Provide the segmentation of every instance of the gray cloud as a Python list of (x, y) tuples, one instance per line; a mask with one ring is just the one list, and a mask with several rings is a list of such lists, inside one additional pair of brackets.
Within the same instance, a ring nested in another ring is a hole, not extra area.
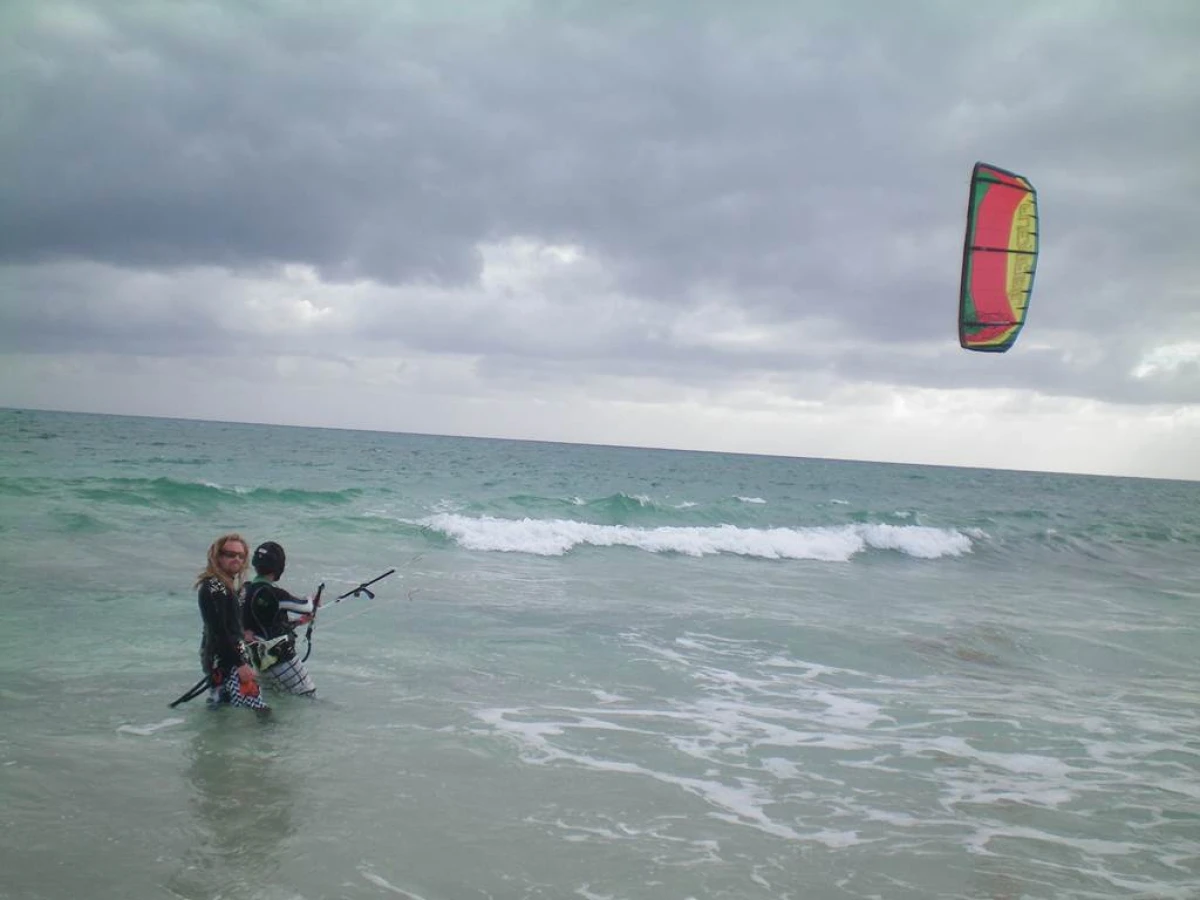
[[(5, 14), (0, 199), (0, 318), (10, 347), (186, 352), (253, 341), (250, 331), (231, 326), (230, 304), (250, 301), (197, 273), (211, 266), (266, 279), (287, 263), (313, 265), (328, 282), (373, 281), (402, 290), (342, 305), (331, 334), (367, 353), (403, 348), (576, 363), (596, 371), (672, 371), (686, 381), (768, 372), (927, 386), (1017, 387), (1130, 402), (1200, 402), (1200, 375), (1186, 365), (1153, 379), (1129, 375), (1156, 344), (1200, 341), (1195, 295), (1200, 182), (1193, 148), (1200, 145), (1200, 10), (1193, 3), (1016, 3), (997, 10), (951, 3), (752, 4), (736, 15), (717, 3), (608, 6), (562, 3), (427, 8), (361, 0), (325, 10), (282, 3), (143, 5), (13, 3)], [(1043, 196), (1043, 257), (1019, 365), (999, 365), (956, 349), (953, 321), (967, 174), (979, 157), (1030, 174)], [(516, 236), (582, 248), (611, 279), (570, 273), (537, 285), (539, 303), (520, 305), (509, 293), (479, 290), (483, 245)], [(796, 334), (792, 347), (697, 346), (679, 339), (678, 322), (715, 295), (758, 328)], [(112, 270), (88, 283), (78, 260), (174, 278), (138, 288)], [(314, 329), (275, 336), (293, 352), (321, 352)], [(611, 304), (625, 303), (619, 323), (604, 314)]]

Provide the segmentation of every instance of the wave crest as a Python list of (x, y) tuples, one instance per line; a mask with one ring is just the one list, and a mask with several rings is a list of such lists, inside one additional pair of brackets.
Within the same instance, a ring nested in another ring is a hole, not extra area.
[(124, 478), (100, 479), (86, 479), (76, 483), (78, 497), (97, 502), (115, 502), (123, 505), (152, 507), (167, 506), (178, 506), (186, 508), (207, 508), (217, 502), (256, 502), (267, 501), (293, 505), (320, 505), (345, 503), (362, 494), (358, 488), (335, 491), (308, 490), (292, 488), (228, 487), (212, 482), (192, 482), (163, 477), (152, 479)]
[(917, 526), (895, 526), (885, 524), (803, 527), (745, 528), (731, 525), (635, 527), (620, 525), (601, 525), (562, 519), (504, 519), (487, 516), (473, 517), (444, 513), (420, 520), (418, 524), (432, 531), (448, 537), (466, 549), (496, 552), (516, 552), (547, 556), (562, 555), (579, 546), (628, 547), (656, 553), (677, 553), (696, 557), (719, 554), (732, 554), (765, 559), (798, 559), (844, 562), (868, 550), (896, 551), (915, 558), (930, 559), (971, 553), (973, 543), (971, 537), (956, 530)]

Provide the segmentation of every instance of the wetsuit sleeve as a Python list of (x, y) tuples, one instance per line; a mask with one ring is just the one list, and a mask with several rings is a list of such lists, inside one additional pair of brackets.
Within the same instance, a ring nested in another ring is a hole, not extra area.
[(241, 647), (242, 633), (238, 606), (235, 596), (221, 583), (211, 579), (203, 583), (199, 591), (199, 604), (206, 631), (210, 637), (212, 650), (224, 671), (234, 669), (244, 663)]
[(299, 598), (276, 586), (275, 591), (279, 609), (291, 614), (300, 615), (312, 613), (314, 608), (313, 600), (308, 598)]

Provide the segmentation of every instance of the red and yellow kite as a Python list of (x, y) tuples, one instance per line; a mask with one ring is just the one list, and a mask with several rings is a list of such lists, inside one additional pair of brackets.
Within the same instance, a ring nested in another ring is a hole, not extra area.
[(1014, 344), (1026, 318), (1035, 272), (1039, 246), (1037, 193), (1029, 181), (1020, 175), (982, 163), (977, 163), (972, 173), (964, 248), (959, 307), (959, 341), (964, 349), (989, 352), (1005, 352)]

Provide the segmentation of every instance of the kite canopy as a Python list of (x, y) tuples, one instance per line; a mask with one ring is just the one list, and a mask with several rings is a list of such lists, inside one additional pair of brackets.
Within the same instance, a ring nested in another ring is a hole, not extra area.
[(984, 163), (976, 163), (971, 178), (959, 303), (959, 341), (964, 349), (989, 352), (1004, 352), (1014, 344), (1025, 321), (1035, 273), (1038, 251), (1038, 215), (1036, 190), (1025, 177)]

